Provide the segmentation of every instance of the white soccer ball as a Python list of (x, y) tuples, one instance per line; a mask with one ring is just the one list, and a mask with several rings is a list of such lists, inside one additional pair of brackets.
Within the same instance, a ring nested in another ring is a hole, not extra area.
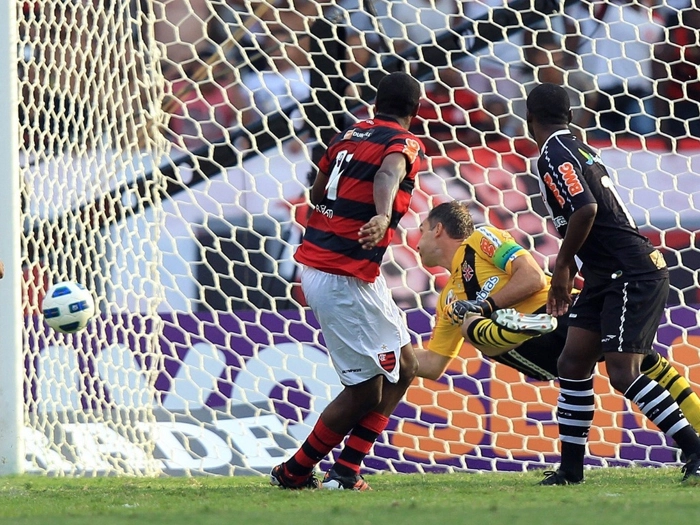
[(42, 302), (42, 313), (47, 324), (55, 330), (64, 333), (75, 333), (84, 329), (95, 312), (95, 304), (92, 294), (81, 284), (69, 281), (55, 283), (49, 288)]

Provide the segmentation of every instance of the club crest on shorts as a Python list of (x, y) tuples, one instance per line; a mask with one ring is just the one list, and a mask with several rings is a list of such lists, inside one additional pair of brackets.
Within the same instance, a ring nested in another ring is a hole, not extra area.
[[(396, 355), (392, 352), (385, 352), (378, 354), (378, 361), (380, 365), (384, 370), (388, 372), (392, 372), (396, 365)], [(386, 345), (382, 345), (382, 349), (387, 348)]]

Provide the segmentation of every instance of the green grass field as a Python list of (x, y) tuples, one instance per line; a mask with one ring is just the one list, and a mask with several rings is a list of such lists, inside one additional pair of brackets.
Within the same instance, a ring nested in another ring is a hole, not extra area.
[(697, 523), (700, 519), (700, 487), (680, 484), (681, 474), (677, 468), (659, 469), (628, 468), (624, 469), (599, 469), (589, 472), (584, 485), (560, 487), (539, 487), (540, 473), (512, 474), (452, 474), (402, 475), (386, 474), (366, 477), (374, 491), (361, 493), (336, 491), (289, 491), (271, 487), (263, 477), (232, 477), (135, 479), (131, 478), (48, 478), (24, 476), (0, 479), (0, 524), (26, 525), (45, 524), (98, 525), (131, 524), (205, 525), (282, 523), (288, 525), (319, 523), (323, 524), (374, 525), (493, 523), (510, 525), (585, 524)]

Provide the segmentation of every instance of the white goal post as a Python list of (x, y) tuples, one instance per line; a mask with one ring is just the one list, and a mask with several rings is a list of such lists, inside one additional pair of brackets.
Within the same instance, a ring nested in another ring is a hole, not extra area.
[(0, 426), (3, 430), (0, 440), (0, 475), (22, 472), (24, 461), (24, 449), (22, 435), (24, 425), (23, 388), (22, 327), (20, 245), (21, 226), (20, 221), (19, 155), (17, 125), (18, 83), (11, 80), (17, 77), (16, 54), (18, 38), (16, 19), (16, 7), (12, 2), (4, 3), (0, 18), (0, 69), (10, 80), (0, 83), (0, 156), (3, 160), (3, 169), (0, 175), (0, 184), (4, 190), (0, 192), (0, 222), (3, 226), (3, 233), (0, 237), (0, 260), (4, 265), (6, 274), (0, 283), (0, 292), (5, 306), (0, 317), (0, 359), (3, 364), (0, 380)]
[[(692, 99), (673, 99), (674, 45), (670, 36), (683, 1), (665, 0), (653, 12), (641, 2), (628, 12), (615, 3), (596, 13), (577, 1), (532, 0), (463, 2), (452, 0), (390, 0), (326, 2), (311, 0), (201, 0), (44, 2), (16, 0), (0, 18), (0, 76), (19, 80), (0, 85), (0, 144), (5, 162), (0, 195), (0, 256), (7, 268), (0, 286), (6, 310), (0, 318), (0, 473), (28, 472), (45, 475), (260, 475), (294, 451), (341, 388), (316, 322), (303, 300), (292, 254), (301, 237), (308, 209), (308, 177), (322, 144), (353, 118), (370, 115), (376, 80), (391, 69), (407, 68), (425, 84), (425, 95), (415, 131), (425, 139), (429, 159), (382, 269), (417, 345), (429, 336), (437, 293), (446, 276), (423, 269), (416, 251), (419, 223), (431, 206), (452, 198), (468, 201), (476, 220), (509, 230), (547, 270), (560, 242), (545, 217), (532, 172), (535, 152), (524, 125), (524, 96), (538, 80), (560, 81), (571, 88), (576, 130), (599, 149), (637, 223), (667, 257), (673, 281), (668, 313), (659, 331), (657, 347), (700, 390), (697, 268), (700, 263), (698, 182), (700, 148), (693, 118), (673, 119), (671, 102), (692, 106)], [(466, 344), (440, 381), (415, 381), (364, 465), (366, 471), (410, 472), (524, 470), (558, 462), (555, 384), (528, 380), (510, 368), (488, 361)], [(595, 384), (598, 408), (589, 442), (587, 465), (677, 465), (677, 450), (599, 376)], [(94, 294), (98, 312), (85, 331), (72, 335), (57, 334), (44, 323), (39, 308), (49, 284), (62, 280), (80, 281)], [(600, 106), (604, 92), (628, 105), (620, 117)], [(592, 50), (612, 43), (601, 63)], [(634, 62), (635, 77), (618, 71)]]

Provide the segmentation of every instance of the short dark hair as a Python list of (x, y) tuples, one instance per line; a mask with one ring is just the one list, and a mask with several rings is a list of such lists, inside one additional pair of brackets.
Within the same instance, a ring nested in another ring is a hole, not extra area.
[(472, 217), (466, 204), (461, 203), (457, 201), (450, 201), (438, 205), (431, 209), (428, 215), (427, 220), (430, 225), (431, 229), (438, 223), (442, 223), (447, 234), (450, 238), (457, 239), (465, 239), (473, 233), (474, 229), (474, 225)]
[(527, 110), (530, 116), (542, 124), (562, 124), (567, 125), (570, 120), (570, 110), (571, 112), (570, 99), (568, 93), (564, 87), (551, 83), (542, 83), (533, 89), (529, 94), (527, 98)]
[(409, 75), (403, 72), (394, 72), (383, 77), (378, 86), (376, 101), (376, 107), (377, 113), (402, 117), (407, 117), (413, 114), (420, 101), (421, 93), (421, 88), (419, 82)]

